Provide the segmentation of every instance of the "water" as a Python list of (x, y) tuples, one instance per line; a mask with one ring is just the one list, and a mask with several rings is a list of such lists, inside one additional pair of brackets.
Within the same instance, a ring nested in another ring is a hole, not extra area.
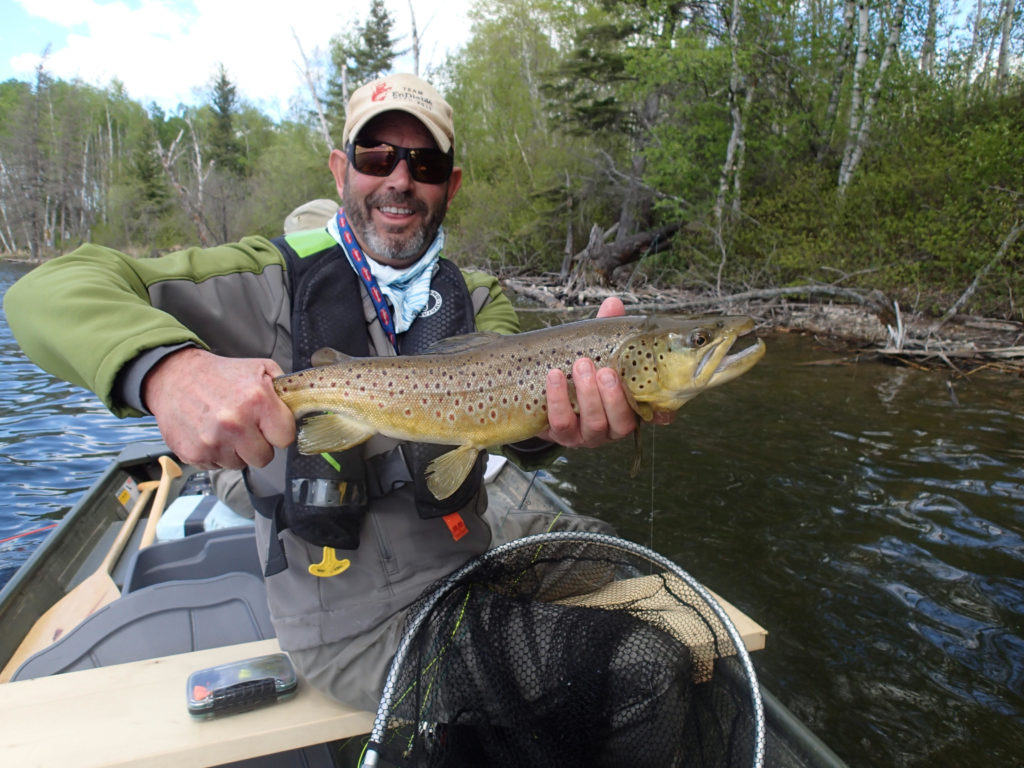
[[(47, 375), (27, 360), (14, 341), (4, 315), (0, 314), (0, 540), (48, 526), (62, 517), (82, 492), (89, 487), (109, 461), (128, 441), (160, 439), (153, 420), (120, 420), (111, 415), (92, 394)], [(0, 587), (25, 562), (46, 534), (42, 532), (0, 542)], [(0, 295), (29, 268), (0, 261)]]
[[(577, 509), (609, 519), (626, 536), (667, 555), (769, 629), (768, 648), (753, 655), (761, 680), (853, 766), (1011, 767), (1024, 764), (1024, 381), (1005, 375), (954, 380), (945, 372), (928, 373), (878, 364), (809, 365), (833, 356), (802, 337), (769, 338), (769, 354), (750, 374), (685, 406), (674, 425), (645, 431), (642, 474), (630, 480), (631, 440), (593, 452), (575, 451), (553, 468), (560, 490)], [(125, 442), (159, 437), (151, 420), (117, 421), (90, 394), (43, 374), (23, 357), (0, 319), (0, 539), (57, 521)], [(0, 543), (0, 585), (6, 581), (46, 535), (42, 533)], [(0, 293), (25, 269), (0, 263)]]

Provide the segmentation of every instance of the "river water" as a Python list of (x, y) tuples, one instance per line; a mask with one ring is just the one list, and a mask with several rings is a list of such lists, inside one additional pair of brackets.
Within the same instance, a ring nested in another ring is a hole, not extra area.
[[(768, 356), (749, 374), (684, 406), (674, 425), (644, 430), (642, 472), (631, 479), (632, 442), (572, 453), (553, 467), (556, 487), (575, 508), (614, 522), (621, 534), (668, 556), (769, 629), (768, 647), (753, 656), (761, 681), (852, 766), (920, 766), (960, 768), (1024, 765), (1024, 380), (1006, 375), (976, 375), (967, 380), (870, 362), (821, 364), (834, 356), (806, 337), (770, 336)], [(24, 358), (0, 317), (0, 541), (58, 520), (125, 442), (160, 437), (150, 420), (117, 421), (90, 394), (47, 376)], [(42, 532), (0, 542), (0, 585), (4, 584), (47, 534)], [(27, 268), (0, 262), (0, 294)]]

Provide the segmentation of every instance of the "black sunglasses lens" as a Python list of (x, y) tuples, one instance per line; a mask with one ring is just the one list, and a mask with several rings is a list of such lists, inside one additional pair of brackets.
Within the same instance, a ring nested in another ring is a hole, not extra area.
[(404, 158), (407, 162), (411, 177), (417, 182), (435, 184), (442, 183), (449, 178), (453, 168), (453, 160), (450, 154), (433, 148), (406, 149), (387, 144), (374, 144), (366, 147), (357, 142), (350, 149), (349, 155), (353, 165), (358, 172), (377, 177), (386, 177), (391, 174), (399, 161)]
[(434, 184), (441, 183), (448, 179), (452, 170), (452, 160), (448, 154), (436, 149), (425, 148), (409, 150), (408, 161), (411, 175), (415, 181)]
[(353, 147), (352, 158), (353, 164), (358, 172), (368, 175), (380, 177), (386, 177), (393, 171), (399, 159), (398, 151), (395, 147), (388, 145), (378, 145), (371, 147), (364, 147), (357, 144)]

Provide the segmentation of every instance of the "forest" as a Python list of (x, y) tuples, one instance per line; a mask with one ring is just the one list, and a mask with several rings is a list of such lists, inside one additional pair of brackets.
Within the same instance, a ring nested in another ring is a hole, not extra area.
[[(471, 38), (435, 70), (419, 72), (448, 98), (456, 114), (456, 156), (465, 180), (446, 221), (446, 256), (509, 278), (544, 275), (560, 285), (583, 282), (687, 290), (713, 295), (770, 289), (879, 292), (908, 311), (934, 315), (957, 312), (1024, 320), (1024, 21), (1015, 0), (717, 0), (476, 0)], [(31, 80), (0, 82), (0, 256), (44, 259), (93, 241), (145, 258), (176, 248), (229, 242), (247, 234), (279, 235), (287, 212), (308, 199), (337, 196), (325, 160), (342, 129), (347, 92), (373, 76), (391, 71), (398, 55), (423, 46), (416, 33), (399, 37), (383, 0), (367, 0), (365, 22), (333, 38), (328, 52), (305, 51), (299, 39), (288, 41), (305, 67), (296, 77), (305, 95), (286, 118), (274, 121), (240, 98), (224, 67), (211, 73), (204, 103), (166, 112), (131, 100), (116, 80), (103, 87), (53, 78), (43, 62)]]

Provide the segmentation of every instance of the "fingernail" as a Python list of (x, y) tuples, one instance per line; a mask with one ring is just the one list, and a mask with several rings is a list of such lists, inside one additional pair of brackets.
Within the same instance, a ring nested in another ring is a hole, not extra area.
[(582, 380), (588, 381), (594, 376), (595, 370), (593, 363), (588, 359), (584, 359), (574, 365), (574, 376)]
[(604, 387), (610, 389), (618, 386), (618, 376), (614, 371), (608, 368), (604, 368), (598, 372), (598, 379), (600, 384)]

